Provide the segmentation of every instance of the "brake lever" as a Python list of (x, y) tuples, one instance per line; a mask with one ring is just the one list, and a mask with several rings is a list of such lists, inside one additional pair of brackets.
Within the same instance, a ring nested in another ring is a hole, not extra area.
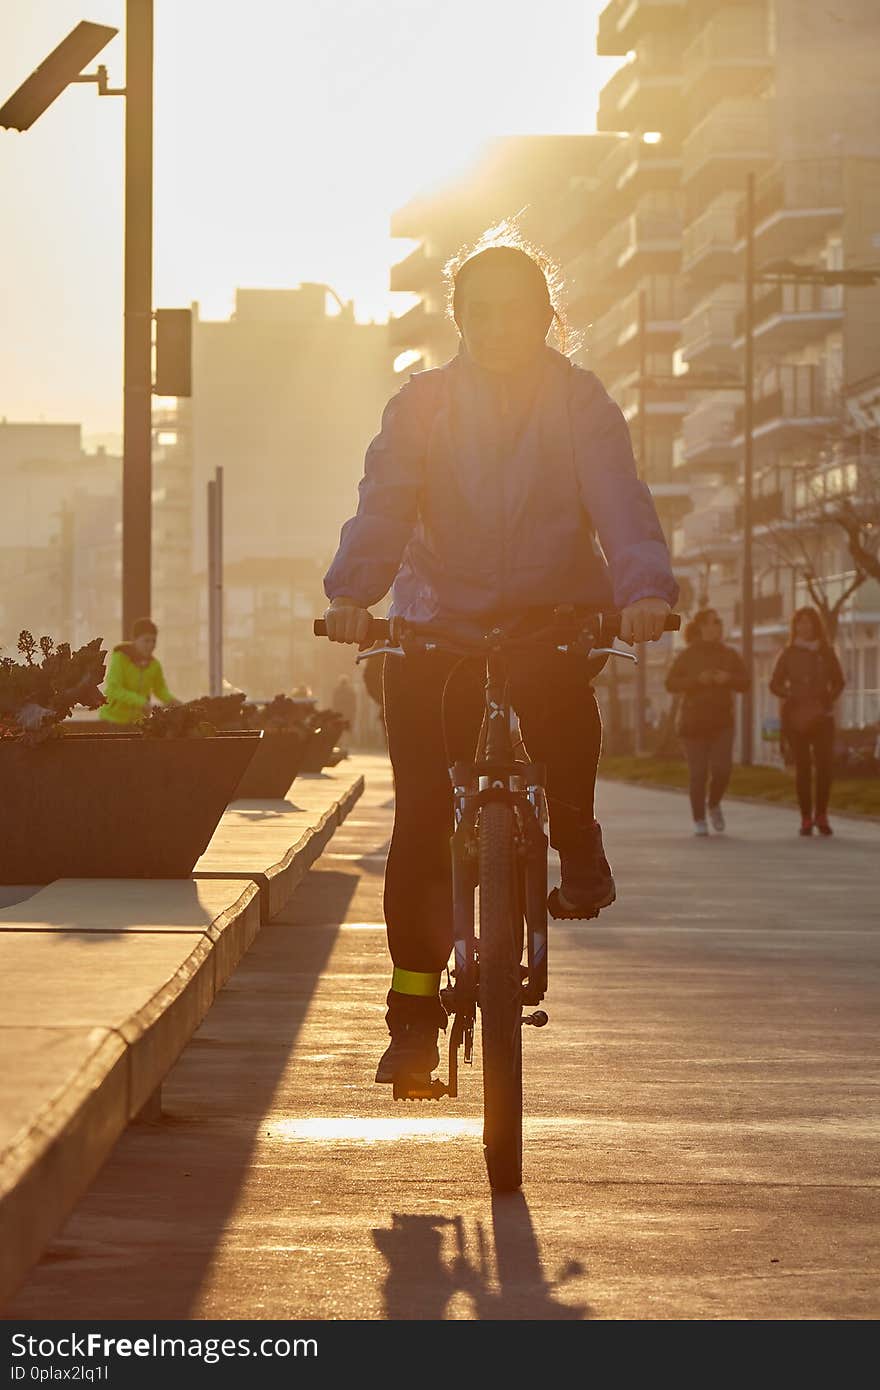
[(389, 654), (405, 656), (406, 654), (403, 648), (399, 646), (383, 646), (372, 648), (358, 654), (355, 659), (355, 664), (360, 664), (362, 661), (374, 656), (382, 654)]
[(639, 659), (636, 654), (622, 651), (617, 648), (605, 648), (595, 648), (591, 649), (591, 655), (602, 655), (613, 656), (628, 660), (639, 665)]

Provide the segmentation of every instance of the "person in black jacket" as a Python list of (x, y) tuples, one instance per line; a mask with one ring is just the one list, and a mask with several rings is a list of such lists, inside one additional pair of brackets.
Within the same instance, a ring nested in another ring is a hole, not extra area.
[(681, 697), (676, 727), (684, 745), (690, 773), (690, 796), (695, 832), (698, 836), (707, 836), (707, 779), (708, 783), (708, 815), (714, 829), (722, 833), (725, 824), (721, 803), (731, 772), (734, 729), (734, 693), (748, 689), (749, 679), (739, 653), (722, 641), (723, 625), (716, 611), (708, 608), (698, 612), (685, 629), (686, 647), (676, 658), (667, 676), (666, 689)]
[[(782, 700), (781, 718), (783, 739), (791, 750), (795, 764), (797, 793), (801, 816), (800, 835), (811, 836), (814, 825), (822, 835), (829, 836), (833, 833), (827, 815), (831, 787), (834, 732), (833, 705), (845, 687), (845, 680), (840, 664), (828, 639), (821, 616), (815, 608), (806, 606), (796, 610), (792, 618), (789, 642), (779, 655), (770, 682), (770, 690)], [(815, 797), (813, 793), (813, 770), (815, 774)]]

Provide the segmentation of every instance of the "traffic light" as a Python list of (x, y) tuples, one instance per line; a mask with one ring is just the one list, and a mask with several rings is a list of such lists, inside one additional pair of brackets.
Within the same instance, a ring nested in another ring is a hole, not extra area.
[(164, 396), (189, 397), (192, 393), (192, 314), (190, 309), (166, 309), (156, 311), (156, 370), (153, 394)]

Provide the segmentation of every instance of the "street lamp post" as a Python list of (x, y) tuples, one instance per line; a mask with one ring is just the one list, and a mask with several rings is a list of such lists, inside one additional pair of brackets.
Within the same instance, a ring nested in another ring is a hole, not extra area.
[[(645, 289), (640, 289), (638, 297), (638, 349), (639, 355), (638, 410), (639, 429), (638, 452), (639, 471), (643, 480), (647, 477), (647, 415), (646, 411), (647, 351), (647, 298)], [(638, 660), (635, 673), (636, 689), (635, 752), (640, 755), (646, 751), (646, 706), (647, 700), (646, 643), (640, 643), (638, 650)]]
[(741, 738), (740, 761), (746, 767), (753, 762), (753, 682), (754, 666), (753, 643), (753, 557), (752, 553), (753, 477), (754, 342), (753, 337), (754, 277), (754, 234), (755, 174), (751, 172), (747, 175), (746, 196), (744, 299), (743, 451), (741, 635), (742, 657), (748, 680), (741, 702)]
[(122, 605), (123, 635), (129, 634), (136, 617), (149, 614), (151, 603), (152, 405), (153, 39), (153, 0), (126, 0), (126, 87), (109, 88), (106, 69), (101, 65), (94, 74), (83, 74), (83, 69), (118, 32), (116, 28), (82, 21), (35, 70), (0, 109), (0, 126), (25, 132), (71, 84), (95, 83), (101, 96), (125, 96), (125, 206), (122, 539), (123, 563)]
[(122, 610), (123, 636), (128, 636), (136, 619), (151, 612), (152, 475), (152, 258), (153, 236), (153, 0), (127, 0), (126, 20), (125, 217), (122, 535)]

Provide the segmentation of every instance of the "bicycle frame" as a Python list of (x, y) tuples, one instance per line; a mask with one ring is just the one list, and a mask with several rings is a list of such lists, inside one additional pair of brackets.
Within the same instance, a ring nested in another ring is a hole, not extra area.
[(501, 646), (490, 649), (486, 657), (485, 710), (474, 762), (456, 761), (450, 769), (453, 793), (454, 828), (451, 840), (453, 889), (454, 983), (440, 993), (445, 1007), (455, 1016), (449, 1044), (449, 1096), (457, 1095), (457, 1050), (463, 1043), (465, 1063), (471, 1063), (476, 1009), (479, 1002), (479, 947), (475, 932), (475, 893), (478, 881), (477, 835), (480, 810), (490, 800), (501, 800), (511, 805), (515, 814), (520, 908), (526, 923), (527, 971), (522, 990), (522, 1004), (537, 1004), (545, 995), (547, 984), (547, 810), (544, 767), (515, 758), (511, 736), (507, 665)]

